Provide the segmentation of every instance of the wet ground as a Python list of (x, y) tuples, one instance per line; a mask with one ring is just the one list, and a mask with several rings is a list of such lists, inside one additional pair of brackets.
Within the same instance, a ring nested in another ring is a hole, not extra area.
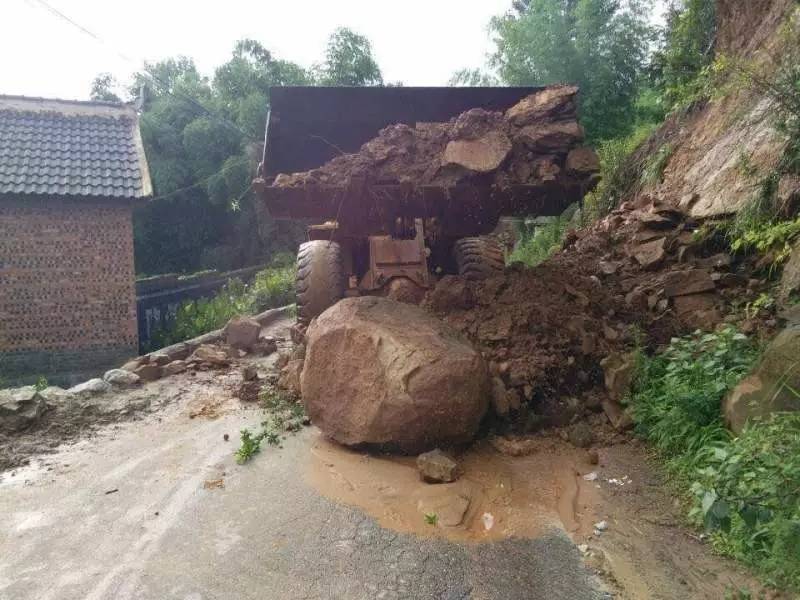
[[(713, 556), (697, 534), (680, 526), (678, 508), (640, 445), (630, 443), (600, 449), (600, 465), (591, 465), (585, 453), (556, 437), (542, 438), (534, 455), (519, 458), (505, 457), (484, 442), (463, 453), (464, 476), (452, 485), (428, 485), (419, 481), (412, 459), (370, 455), (343, 449), (325, 441), (313, 427), (286, 439), (281, 449), (267, 449), (244, 466), (234, 463), (239, 429), (259, 424), (264, 410), (232, 398), (234, 373), (201, 376), (202, 386), (188, 375), (176, 376), (173, 387), (161, 386), (160, 408), (137, 421), (109, 425), (56, 453), (36, 456), (30, 466), (0, 474), (0, 600), (67, 599), (429, 598), (472, 599), (723, 598), (728, 589), (754, 589), (752, 581), (728, 563)], [(608, 529), (595, 534), (594, 524), (605, 519)], [(424, 516), (437, 514), (435, 526)]]

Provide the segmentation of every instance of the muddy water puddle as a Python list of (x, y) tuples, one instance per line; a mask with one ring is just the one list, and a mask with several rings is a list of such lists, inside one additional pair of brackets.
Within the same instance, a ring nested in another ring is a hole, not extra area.
[(494, 541), (511, 537), (532, 538), (554, 528), (562, 528), (575, 537), (591, 534), (598, 498), (594, 485), (584, 480), (581, 475), (592, 470), (584, 452), (557, 440), (544, 439), (534, 453), (525, 457), (506, 457), (485, 442), (481, 442), (456, 457), (464, 471), (458, 481), (448, 484), (428, 484), (420, 480), (414, 457), (400, 457), (352, 451), (330, 442), (318, 433), (313, 442), (306, 474), (307, 480), (323, 495), (335, 501), (358, 507), (387, 528), (426, 537), (438, 537), (469, 542)]

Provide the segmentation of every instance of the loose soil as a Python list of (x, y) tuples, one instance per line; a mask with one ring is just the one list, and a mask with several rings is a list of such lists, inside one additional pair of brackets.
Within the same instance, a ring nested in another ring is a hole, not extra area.
[[(536, 538), (555, 528), (564, 529), (583, 551), (585, 561), (603, 580), (616, 598), (635, 600), (654, 599), (674, 600), (722, 598), (727, 591), (749, 590), (755, 594), (768, 592), (752, 577), (731, 562), (714, 555), (697, 533), (683, 526), (683, 507), (676, 502), (657, 466), (651, 464), (644, 446), (633, 440), (599, 449), (599, 465), (592, 465), (585, 450), (576, 449), (555, 434), (534, 437), (536, 451), (527, 457), (510, 457), (499, 454), (487, 441), (479, 442), (457, 457), (463, 468), (463, 477), (453, 484), (427, 484), (420, 480), (413, 458), (365, 454), (330, 443), (320, 435), (314, 439), (305, 474), (306, 480), (319, 492), (330, 499), (360, 508), (387, 528), (424, 537), (437, 537), (469, 543), (486, 543), (515, 537)], [(445, 526), (441, 521), (450, 517), (457, 495), (469, 500), (461, 525)], [(444, 507), (438, 525), (427, 524), (424, 515), (435, 506)], [(482, 520), (485, 513), (491, 514), (495, 525), (487, 531)], [(596, 532), (593, 525), (604, 520), (609, 524), (605, 532)], [(598, 476), (591, 482), (583, 477), (594, 473)]]
[[(526, 457), (512, 458), (501, 455), (486, 441), (479, 442), (457, 457), (465, 473), (458, 481), (448, 484), (427, 484), (421, 480), (413, 458), (384, 455), (372, 455), (347, 449), (332, 443), (320, 436), (314, 441), (306, 475), (309, 482), (326, 497), (361, 508), (385, 527), (426, 537), (438, 537), (467, 542), (495, 541), (512, 537), (535, 537), (554, 527), (562, 527), (571, 533), (582, 536), (590, 534), (595, 520), (596, 489), (579, 475), (591, 471), (586, 453), (554, 439), (536, 439), (537, 451)], [(438, 514), (438, 525), (426, 523), (424, 514)], [(486, 528), (482, 517), (488, 513), (494, 518), (491, 529)], [(464, 506), (463, 515), (451, 515), (457, 505)]]

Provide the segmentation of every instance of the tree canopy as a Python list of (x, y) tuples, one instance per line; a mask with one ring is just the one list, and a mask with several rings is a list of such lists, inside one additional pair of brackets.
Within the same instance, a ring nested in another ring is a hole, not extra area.
[[(293, 247), (300, 231), (296, 225), (271, 223), (265, 215), (258, 215), (249, 186), (259, 159), (269, 105), (269, 87), (291, 85), (380, 85), (383, 80), (367, 38), (342, 27), (331, 35), (323, 62), (310, 69), (276, 57), (258, 41), (247, 39), (236, 42), (229, 60), (215, 70), (211, 78), (202, 75), (191, 58), (181, 56), (146, 64), (129, 85), (128, 96), (142, 105), (141, 128), (156, 196), (155, 200), (135, 212), (136, 264), (139, 273), (182, 272), (206, 268), (230, 268), (265, 261), (270, 254)], [(91, 90), (92, 99), (118, 101), (117, 82), (106, 72), (95, 78)]]
[(492, 20), (490, 27), (495, 36), (496, 49), (489, 62), (504, 82), (511, 85), (544, 85), (562, 82), (578, 84), (581, 88), (581, 110), (588, 137), (595, 140), (615, 137), (630, 129), (632, 112), (638, 96), (640, 80), (647, 64), (649, 50), (655, 34), (647, 19), (648, 2), (641, 0), (517, 0), (512, 11)]

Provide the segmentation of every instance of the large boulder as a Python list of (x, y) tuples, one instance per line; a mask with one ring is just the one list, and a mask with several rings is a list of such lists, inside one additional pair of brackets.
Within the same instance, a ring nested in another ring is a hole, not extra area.
[(723, 410), (726, 422), (732, 431), (739, 434), (748, 422), (762, 420), (777, 412), (800, 410), (800, 397), (798, 393), (800, 386), (800, 326), (792, 326), (780, 333), (766, 348), (760, 364), (752, 374), (740, 382), (728, 395), (723, 402)]
[(306, 356), (301, 378), (302, 393), (307, 412), (315, 424), (330, 438), (345, 445), (377, 445), (410, 453), (417, 453), (452, 444), (468, 442), (472, 439), (488, 407), (491, 390), (488, 368), (481, 355), (447, 325), (418, 307), (378, 297), (360, 297), (342, 300), (319, 316), (308, 329)]

